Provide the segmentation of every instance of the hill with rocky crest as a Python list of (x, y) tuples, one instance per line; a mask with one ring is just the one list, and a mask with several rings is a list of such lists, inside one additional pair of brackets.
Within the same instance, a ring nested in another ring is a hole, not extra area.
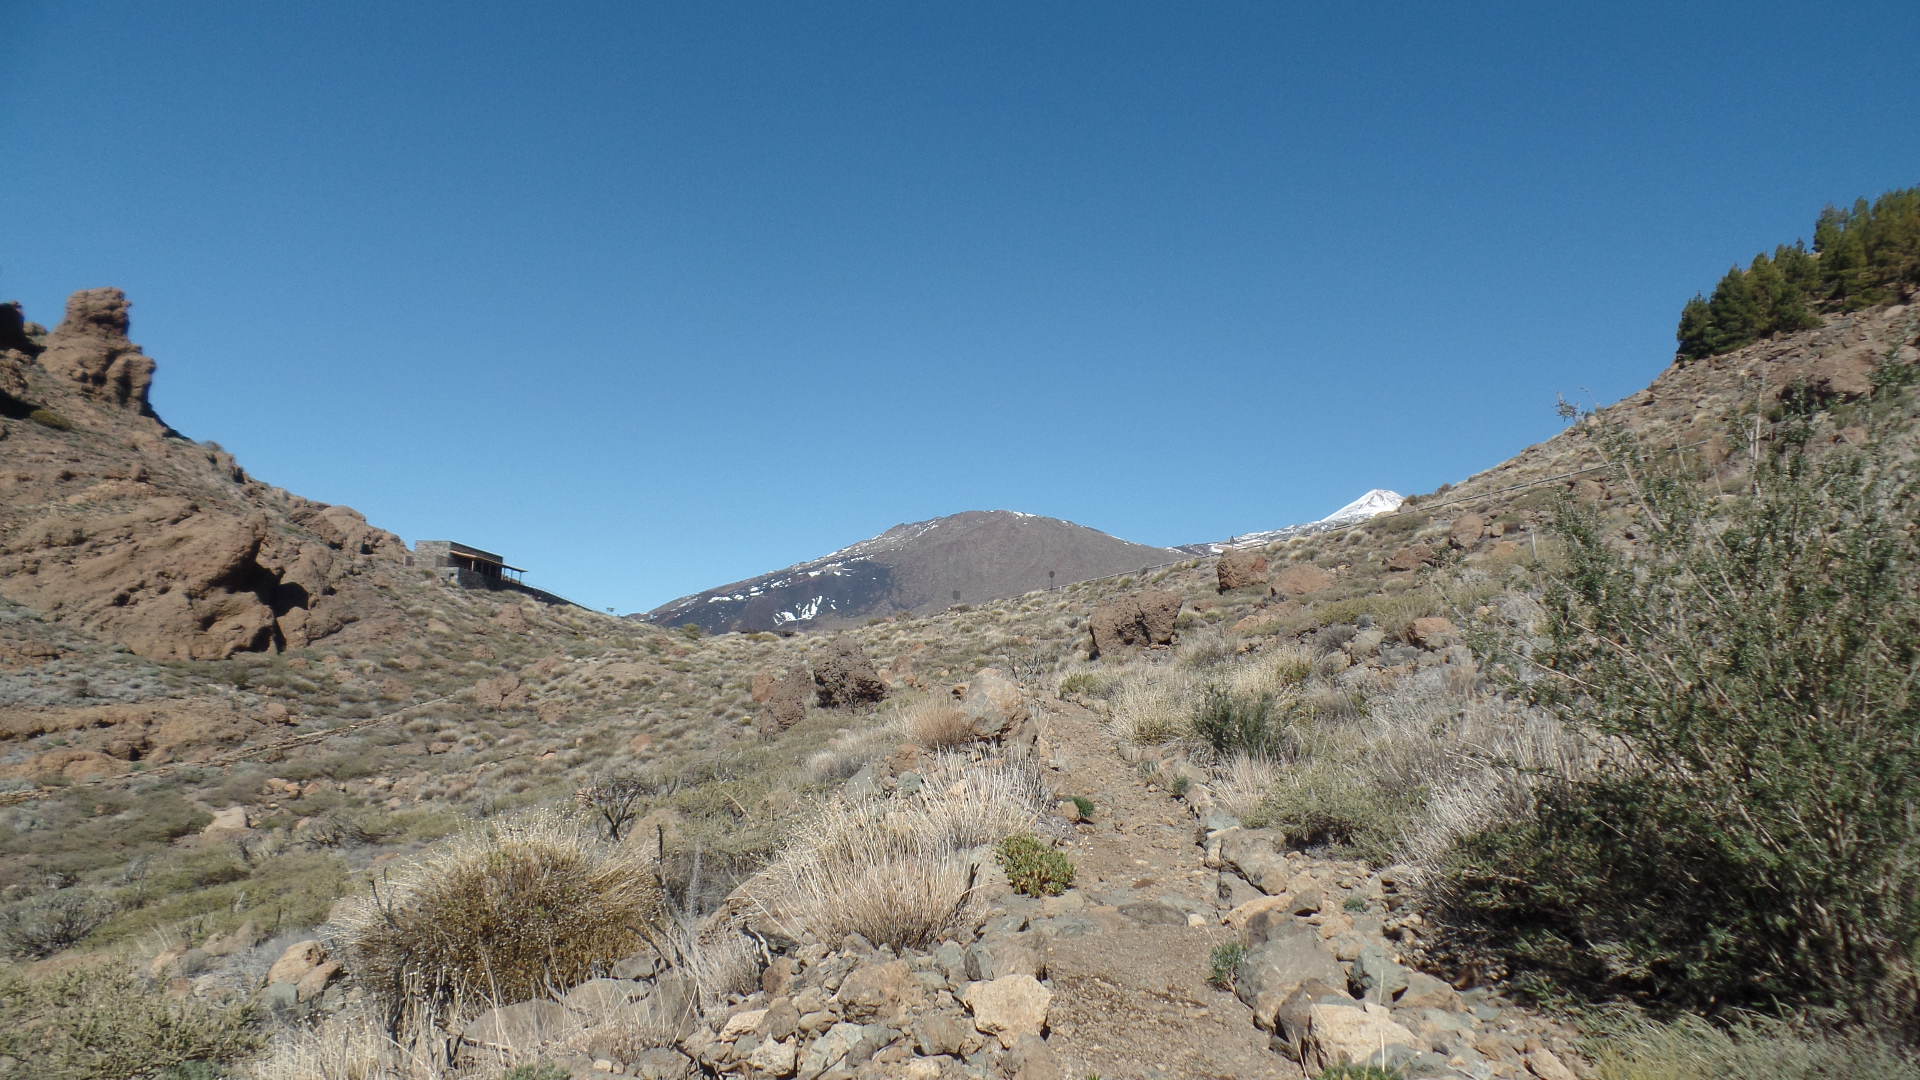
[(156, 416), (147, 397), (156, 363), (128, 338), (130, 303), (118, 289), (91, 289), (72, 295), (63, 321), (49, 333), (26, 321), (18, 304), (0, 305), (0, 459), (0, 596), (152, 659), (206, 660), (304, 646), (386, 607), (367, 590), (371, 575), (402, 564), (406, 548), (398, 536), (372, 527), (355, 510), (306, 500), (253, 479), (218, 445), (194, 443)]
[(833, 629), (895, 614), (925, 614), (958, 603), (977, 603), (1180, 560), (1183, 552), (1129, 542), (1072, 522), (1013, 511), (969, 511), (894, 527), (881, 534), (810, 561), (678, 599), (637, 617), (658, 625), (696, 625), (709, 632)]

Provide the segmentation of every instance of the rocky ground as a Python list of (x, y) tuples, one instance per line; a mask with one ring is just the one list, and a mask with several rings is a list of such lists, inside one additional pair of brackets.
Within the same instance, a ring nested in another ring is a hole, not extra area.
[[(644, 954), (552, 997), (493, 1008), (466, 1025), (456, 1060), (476, 1074), (514, 1062), (544, 1061), (579, 1078), (728, 1076), (828, 1080), (881, 1077), (1148, 1080), (1308, 1077), (1338, 1063), (1377, 1064), (1411, 1078), (1574, 1077), (1573, 1031), (1478, 988), (1462, 991), (1410, 964), (1420, 921), (1392, 872), (1283, 849), (1271, 832), (1244, 828), (1210, 803), (1203, 783), (1166, 783), (1194, 769), (1177, 753), (1125, 760), (1101, 717), (1079, 704), (1048, 699), (991, 753), (1022, 752), (1029, 737), (1059, 802), (1053, 824), (1076, 870), (1072, 887), (1052, 897), (1017, 894), (986, 860), (969, 933), (922, 950), (895, 951), (852, 936), (837, 942), (802, 941), (768, 956), (755, 988), (702, 1011), (692, 979)], [(266, 1002), (285, 1008), (320, 999), (340, 968), (316, 941), (293, 944), (266, 977)], [(907, 774), (897, 768), (877, 773), (876, 788), (897, 787)]]

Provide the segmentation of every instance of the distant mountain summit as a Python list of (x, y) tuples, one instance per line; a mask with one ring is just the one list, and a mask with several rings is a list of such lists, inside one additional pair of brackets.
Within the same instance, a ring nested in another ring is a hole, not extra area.
[(1369, 519), (1380, 514), (1394, 512), (1403, 504), (1404, 497), (1393, 491), (1382, 489), (1373, 489), (1331, 514), (1309, 525), (1334, 525)]
[(1373, 489), (1323, 518), (1278, 529), (1237, 535), (1224, 541), (1182, 545), (1176, 550), (1193, 555), (1214, 555), (1230, 549), (1262, 546), (1272, 542), (1366, 520), (1378, 515), (1396, 511), (1404, 501), (1404, 497), (1390, 490)]
[(696, 624), (709, 632), (828, 629), (897, 613), (927, 613), (958, 603), (976, 603), (1175, 561), (1184, 557), (1179, 551), (1133, 543), (1072, 522), (1014, 511), (972, 511), (892, 527), (883, 533), (808, 562), (681, 598), (634, 618), (662, 625)]

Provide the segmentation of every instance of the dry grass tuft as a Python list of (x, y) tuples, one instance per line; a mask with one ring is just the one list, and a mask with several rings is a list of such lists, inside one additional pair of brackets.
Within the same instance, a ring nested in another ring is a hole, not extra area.
[(980, 858), (975, 849), (1034, 826), (1044, 805), (1045, 789), (1031, 765), (1005, 760), (978, 766), (943, 757), (928, 770), (925, 786), (911, 797), (824, 804), (797, 831), (793, 845), (743, 886), (742, 892), (768, 920), (792, 936), (836, 943), (850, 932), (897, 949), (924, 946), (954, 931), (961, 924)]
[(901, 735), (907, 740), (927, 749), (945, 749), (963, 745), (974, 740), (975, 734), (970, 715), (957, 703), (929, 697), (901, 710), (897, 721)]
[(665, 928), (665, 903), (656, 861), (636, 845), (607, 845), (596, 839), (578, 816), (542, 811), (493, 822), (453, 838), (401, 867), (346, 909), (334, 928), (348, 952), (351, 970), (399, 1022), (418, 1010), (453, 1011), (464, 1001), (516, 1001), (590, 978), (594, 968), (657, 944)]
[(1585, 1048), (1593, 1058), (1596, 1080), (1722, 1080), (1734, 1077), (1766, 1077), (1770, 1080), (1821, 1080), (1838, 1077), (1872, 1078), (1876, 1080), (1920, 1080), (1920, 1061), (1909, 1051), (1867, 1035), (1827, 1033), (1802, 1029), (1786, 1023), (1751, 1016), (1718, 1025), (1687, 1015), (1667, 1023), (1640, 1016), (1616, 1015), (1604, 1035), (1590, 1040)]

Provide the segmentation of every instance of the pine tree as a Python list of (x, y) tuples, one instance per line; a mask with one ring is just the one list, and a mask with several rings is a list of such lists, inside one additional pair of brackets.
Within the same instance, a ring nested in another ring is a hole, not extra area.
[(1676, 334), (1678, 344), (1677, 359), (1684, 362), (1703, 358), (1713, 354), (1712, 316), (1709, 304), (1705, 298), (1697, 294), (1684, 306)]

